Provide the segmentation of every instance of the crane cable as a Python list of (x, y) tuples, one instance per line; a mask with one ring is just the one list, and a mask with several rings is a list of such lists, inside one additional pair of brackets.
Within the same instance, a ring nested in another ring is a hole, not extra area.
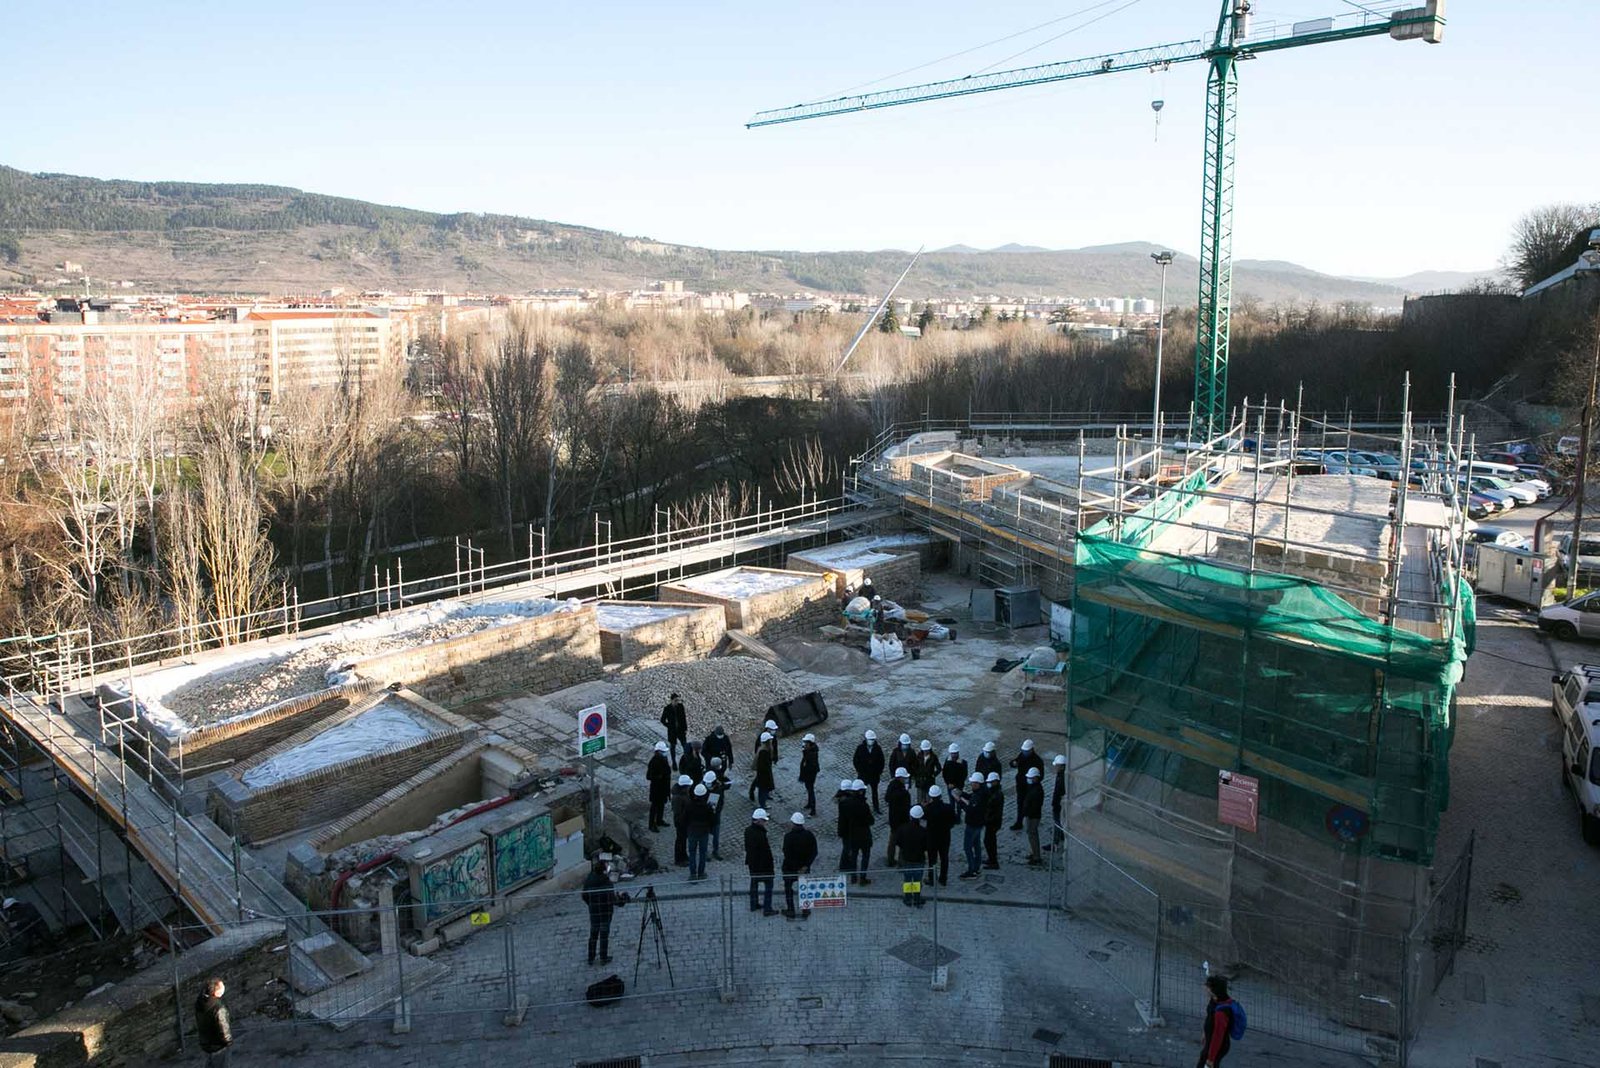
[(1110, 11), (1105, 12), (1089, 20), (992, 63), (972, 73), (983, 74), (1020, 57), (1121, 12), (1143, 1), (1141, 0), (1128, 0)]

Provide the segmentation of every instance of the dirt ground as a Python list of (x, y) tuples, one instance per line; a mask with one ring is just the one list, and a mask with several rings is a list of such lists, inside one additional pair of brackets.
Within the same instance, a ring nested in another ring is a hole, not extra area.
[[(89, 931), (80, 930), (77, 934), (47, 946), (29, 957), (11, 960), (0, 966), (0, 999), (24, 1006), (39, 1018), (45, 1018), (71, 1005), (106, 984), (122, 981), (155, 959), (155, 951), (146, 945), (141, 937), (121, 935), (97, 942)], [(6, 1033), (12, 1033), (28, 1024), (7, 1019), (2, 1023)]]

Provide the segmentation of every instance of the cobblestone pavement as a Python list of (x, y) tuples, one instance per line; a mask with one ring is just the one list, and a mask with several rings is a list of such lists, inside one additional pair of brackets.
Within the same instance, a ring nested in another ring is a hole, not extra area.
[(1600, 925), (1593, 917), (1596, 887), (1600, 887), (1600, 851), (1582, 843), (1575, 803), (1559, 781), (1560, 753), (1556, 722), (1550, 711), (1550, 674), (1575, 662), (1600, 662), (1600, 646), (1543, 639), (1518, 609), (1481, 603), (1477, 651), (1468, 666), (1459, 701), (1458, 726), (1451, 754), (1451, 807), (1444, 815), (1437, 856), (1452, 859), (1470, 832), (1476, 831), (1467, 942), (1426, 1015), (1412, 1061), (1419, 1068), (1498, 1068), (1600, 1064)]

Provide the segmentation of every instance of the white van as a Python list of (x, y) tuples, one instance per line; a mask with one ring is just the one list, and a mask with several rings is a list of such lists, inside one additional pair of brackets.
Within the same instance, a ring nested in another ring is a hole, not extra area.
[(1584, 840), (1591, 845), (1600, 845), (1600, 666), (1578, 664), (1564, 674), (1553, 676), (1553, 710), (1561, 729), (1562, 778), (1565, 784), (1572, 791), (1580, 812), (1581, 829)]

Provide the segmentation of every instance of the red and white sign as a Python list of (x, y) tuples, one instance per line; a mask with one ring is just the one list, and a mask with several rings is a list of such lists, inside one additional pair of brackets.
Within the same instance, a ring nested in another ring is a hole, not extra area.
[(1219, 774), (1218, 797), (1218, 816), (1219, 822), (1253, 832), (1257, 830), (1259, 807), (1259, 779), (1223, 769)]

